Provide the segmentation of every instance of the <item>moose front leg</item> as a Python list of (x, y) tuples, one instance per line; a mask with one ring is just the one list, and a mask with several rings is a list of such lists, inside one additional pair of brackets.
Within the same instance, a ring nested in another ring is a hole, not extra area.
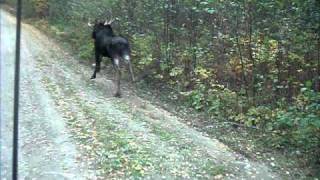
[(95, 55), (95, 57), (96, 63), (94, 72), (91, 78), (91, 79), (95, 79), (96, 77), (96, 75), (99, 71), (100, 73), (101, 61), (101, 56), (96, 50)]
[(114, 62), (114, 66), (116, 73), (116, 83), (117, 87), (116, 88), (116, 92), (115, 97), (119, 97), (120, 99), (121, 95), (120, 84), (121, 75), (119, 58), (116, 58), (112, 61)]

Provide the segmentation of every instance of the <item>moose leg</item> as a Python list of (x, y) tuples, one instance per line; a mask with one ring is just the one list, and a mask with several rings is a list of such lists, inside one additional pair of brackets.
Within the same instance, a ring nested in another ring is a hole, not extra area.
[(119, 58), (114, 58), (114, 66), (116, 73), (117, 88), (116, 92), (115, 97), (119, 97), (120, 99), (121, 95), (120, 84), (121, 75)]
[(136, 81), (135, 80), (134, 76), (131, 62), (130, 57), (130, 55), (124, 55), (123, 59), (124, 59), (126, 63), (128, 63), (130, 75), (131, 75), (132, 82)]
[(91, 79), (95, 79), (96, 77), (96, 73), (99, 72), (100, 72), (101, 60), (101, 56), (97, 51), (95, 54), (96, 64), (94, 72), (91, 78)]
[(128, 62), (130, 74), (131, 74), (132, 82), (135, 82), (135, 78), (133, 72), (131, 61), (129, 60)]

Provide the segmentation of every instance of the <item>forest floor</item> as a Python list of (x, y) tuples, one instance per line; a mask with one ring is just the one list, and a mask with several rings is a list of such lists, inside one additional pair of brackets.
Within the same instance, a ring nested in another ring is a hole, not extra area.
[[(194, 128), (188, 121), (170, 110), (166, 110), (152, 101), (152, 94), (147, 98), (142, 98), (138, 96), (131, 83), (124, 82), (122, 86), (124, 96), (120, 99), (113, 97), (115, 86), (111, 68), (106, 67), (98, 75), (96, 80), (89, 80), (93, 69), (59, 45), (55, 40), (45, 35), (31, 25), (23, 24), (22, 35), (21, 73), (20, 150), (19, 158), (20, 165), (19, 169), (21, 179), (134, 179), (138, 178), (149, 179), (291, 179), (284, 173), (280, 175), (273, 171), (269, 162), (256, 161), (234, 151), (216, 139)], [(15, 18), (4, 11), (1, 11), (1, 139), (1, 179), (10, 179), (11, 127), (12, 95), (13, 81), (15, 25)]]

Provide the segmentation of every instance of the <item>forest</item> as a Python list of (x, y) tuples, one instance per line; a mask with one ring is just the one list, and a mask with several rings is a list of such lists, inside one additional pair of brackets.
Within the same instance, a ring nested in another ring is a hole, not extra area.
[[(143, 0), (139, 1), (123, 0), (98, 0), (94, 1), (82, 0), (25, 0), (24, 5), (24, 17), (31, 20), (39, 26), (45, 26), (53, 36), (72, 45), (73, 50), (85, 61), (92, 61), (94, 57), (93, 44), (91, 38), (91, 30), (87, 25), (88, 21), (96, 19), (104, 20), (116, 18), (114, 25), (115, 31), (128, 38), (132, 45), (132, 56), (135, 72), (140, 81), (156, 89), (165, 89), (170, 91), (170, 98), (198, 112), (205, 113), (212, 123), (218, 119), (257, 130), (259, 134), (267, 134), (267, 137), (258, 137), (259, 141), (263, 141), (265, 148), (275, 149), (284, 152), (298, 152), (306, 166), (311, 166), (317, 169), (320, 165), (320, 1), (314, 0), (275, 0), (271, 1), (253, 0), (182, 0)], [(15, 1), (7, 0), (9, 4)]]

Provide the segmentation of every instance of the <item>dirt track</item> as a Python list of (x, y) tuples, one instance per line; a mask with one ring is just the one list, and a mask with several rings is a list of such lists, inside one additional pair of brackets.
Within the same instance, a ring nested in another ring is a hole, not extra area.
[[(123, 88), (123, 99), (113, 98), (114, 86), (113, 77), (100, 73), (95, 81), (90, 80), (92, 69), (78, 62), (81, 62), (60, 47), (57, 43), (43, 34), (32, 26), (24, 24), (22, 38), (21, 116), (20, 153), (20, 179), (97, 179), (110, 178), (189, 179), (279, 179), (266, 165), (257, 162), (253, 162), (234, 152), (217, 140), (209, 138), (204, 134), (182, 123), (181, 119), (147, 101), (140, 98), (131, 91), (127, 83)], [(11, 128), (12, 96), (14, 57), (14, 18), (5, 12), (1, 10), (1, 101), (2, 105), (1, 114), (1, 124), (2, 128), (1, 137), (1, 179), (10, 178)]]

